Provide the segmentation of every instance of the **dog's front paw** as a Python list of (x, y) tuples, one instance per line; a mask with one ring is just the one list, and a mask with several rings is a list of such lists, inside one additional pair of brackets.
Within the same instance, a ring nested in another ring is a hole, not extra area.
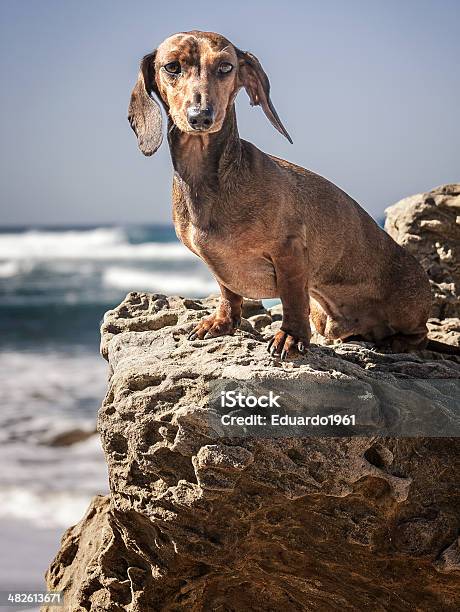
[(215, 315), (211, 315), (210, 317), (202, 319), (196, 327), (191, 332), (188, 337), (189, 340), (202, 339), (207, 339), (225, 335), (231, 335), (240, 324), (240, 320), (235, 319), (221, 318)]
[(269, 341), (267, 349), (272, 356), (280, 356), (281, 360), (284, 360), (289, 357), (293, 358), (304, 354), (309, 344), (308, 338), (303, 338), (299, 336), (292, 335), (289, 333), (281, 330)]

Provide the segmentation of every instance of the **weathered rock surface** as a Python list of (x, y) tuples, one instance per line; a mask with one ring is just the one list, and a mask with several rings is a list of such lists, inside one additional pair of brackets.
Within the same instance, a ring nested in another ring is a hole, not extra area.
[(387, 209), (385, 228), (392, 237), (416, 256), (430, 277), (433, 296), (433, 307), (432, 316), (441, 319), (460, 317), (460, 183), (440, 186), (427, 193), (414, 195), (400, 201)]
[[(65, 592), (66, 610), (149, 612), (159, 610), (279, 611), (452, 611), (460, 609), (460, 443), (458, 438), (334, 437), (234, 438), (209, 425), (210, 383), (226, 378), (244, 382), (354, 381), (368, 385), (375, 408), (385, 419), (387, 406), (372, 389), (375, 381), (396, 388), (400, 381), (411, 382), (411, 403), (433, 402), (442, 417), (458, 425), (452, 394), (460, 374), (460, 362), (430, 352), (402, 355), (379, 352), (364, 343), (312, 347), (304, 359), (286, 364), (269, 358), (265, 341), (280, 324), (280, 307), (266, 310), (257, 302), (246, 303), (242, 328), (233, 336), (189, 343), (186, 335), (197, 320), (211, 312), (216, 298), (201, 301), (132, 292), (116, 309), (107, 313), (103, 324), (101, 349), (110, 366), (109, 388), (97, 420), (109, 468), (110, 496), (96, 498), (83, 520), (64, 535), (60, 552), (47, 573), (48, 588)], [(457, 343), (460, 328), (458, 319), (452, 318), (448, 332), (439, 324), (434, 337)], [(359, 412), (361, 397), (349, 410)]]

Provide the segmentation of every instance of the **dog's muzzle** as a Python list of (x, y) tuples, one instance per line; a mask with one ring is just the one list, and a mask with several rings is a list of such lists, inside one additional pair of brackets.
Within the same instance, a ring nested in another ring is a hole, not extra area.
[(195, 130), (205, 130), (209, 129), (212, 125), (214, 118), (214, 113), (212, 107), (208, 106), (204, 108), (201, 108), (197, 106), (190, 106), (187, 111), (187, 119), (190, 126)]

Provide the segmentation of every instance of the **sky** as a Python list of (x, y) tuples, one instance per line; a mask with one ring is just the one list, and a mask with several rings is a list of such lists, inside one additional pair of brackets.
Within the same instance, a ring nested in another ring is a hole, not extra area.
[(282, 1), (254, 0), (165, 2), (138, 0), (1, 0), (0, 55), (1, 86), (0, 225), (50, 225), (116, 223), (169, 223), (171, 218), (170, 192), (172, 172), (166, 141), (154, 157), (142, 157), (125, 115), (140, 58), (174, 32), (195, 29), (217, 31), (258, 57), (271, 81), (272, 99), (295, 144), (291, 145), (273, 129), (258, 107), (251, 108), (244, 90), (238, 95), (237, 108), (240, 135), (265, 151), (316, 171), (344, 189), (375, 217), (380, 219), (385, 207), (406, 196), (431, 189), (439, 184), (460, 181), (460, 38), (458, 34), (460, 3), (456, 0), (350, 0)]

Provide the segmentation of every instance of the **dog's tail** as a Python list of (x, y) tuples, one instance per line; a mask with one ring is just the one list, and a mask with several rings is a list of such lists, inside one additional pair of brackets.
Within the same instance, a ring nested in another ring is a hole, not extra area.
[(456, 346), (440, 342), (435, 340), (429, 339), (425, 348), (429, 350), (445, 354), (452, 355), (460, 356), (460, 346)]

